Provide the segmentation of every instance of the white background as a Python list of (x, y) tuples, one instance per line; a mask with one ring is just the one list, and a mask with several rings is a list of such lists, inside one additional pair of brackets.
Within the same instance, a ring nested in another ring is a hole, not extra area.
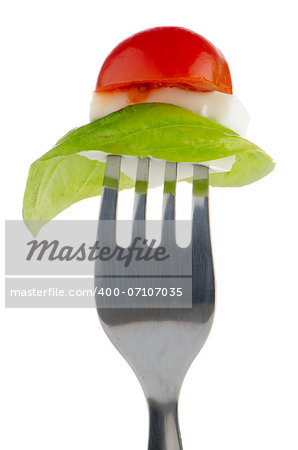
[[(188, 374), (181, 393), (180, 418), (185, 450), (243, 449), (298, 449), (297, 429), (297, 321), (298, 309), (297, 280), (297, 100), (297, 18), (294, 1), (226, 0), (173, 2), (169, 1), (93, 1), (89, 0), (11, 1), (2, 5), (1, 20), (1, 184), (1, 215), (7, 219), (21, 218), (22, 199), (29, 165), (52, 147), (65, 132), (88, 121), (89, 104), (99, 69), (106, 55), (120, 40), (144, 28), (161, 25), (177, 25), (187, 27), (205, 36), (223, 51), (230, 65), (235, 92), (251, 114), (248, 138), (263, 148), (275, 159), (277, 166), (271, 175), (252, 185), (238, 189), (211, 189), (210, 199), (212, 234), (217, 284), (217, 308), (215, 322), (209, 339)], [(101, 329), (95, 310), (4, 310), (4, 295), (1, 307), (1, 406), (2, 412), (0, 446), (2, 450), (131, 449), (145, 449), (147, 444), (147, 411), (142, 392), (131, 370), (108, 341)], [(62, 214), (61, 218), (97, 218), (99, 203), (96, 198), (81, 202)], [(183, 216), (183, 205), (180, 186), (179, 215)], [(129, 201), (126, 193), (121, 201)]]

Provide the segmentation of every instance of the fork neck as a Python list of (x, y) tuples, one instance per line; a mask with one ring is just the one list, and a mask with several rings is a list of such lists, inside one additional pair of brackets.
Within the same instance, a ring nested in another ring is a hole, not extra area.
[(159, 403), (151, 399), (148, 400), (150, 421), (148, 450), (182, 450), (182, 444), (178, 420), (178, 401), (173, 401), (169, 403)]

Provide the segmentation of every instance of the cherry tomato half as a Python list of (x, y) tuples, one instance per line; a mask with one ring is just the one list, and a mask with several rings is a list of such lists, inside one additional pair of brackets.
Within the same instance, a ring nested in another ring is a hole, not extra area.
[(232, 95), (232, 82), (228, 65), (222, 53), (205, 38), (189, 30), (178, 27), (158, 27), (139, 32), (120, 43), (107, 57), (99, 73), (96, 88), (97, 92), (136, 87), (143, 90), (165, 86), (173, 86), (200, 91), (218, 91)]

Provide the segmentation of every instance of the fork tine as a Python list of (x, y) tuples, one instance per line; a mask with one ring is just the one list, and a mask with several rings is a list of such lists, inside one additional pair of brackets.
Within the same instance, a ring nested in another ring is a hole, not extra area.
[[(116, 223), (115, 224), (119, 184), (121, 160), (121, 156), (113, 155), (108, 155), (107, 158), (105, 171), (103, 183), (102, 196), (99, 216), (98, 239), (103, 242), (111, 242), (115, 241)], [(105, 225), (105, 221), (109, 221), (109, 223)]]
[(209, 177), (209, 168), (199, 165), (194, 165), (193, 170), (193, 198), (192, 229), (192, 280), (193, 302), (200, 303), (213, 302), (215, 294), (211, 244), (210, 240), (209, 217), (208, 199)]
[(149, 172), (149, 168), (150, 162), (149, 158), (139, 158), (138, 161), (136, 178), (135, 189), (134, 205), (133, 214), (133, 222), (132, 241), (137, 237), (145, 238), (145, 225), (146, 211), (147, 195)]
[(177, 167), (177, 163), (167, 161), (165, 171), (164, 186), (163, 201), (162, 216), (163, 220), (162, 227), (162, 240), (163, 244), (166, 242), (171, 242), (175, 241), (175, 199), (176, 189)]
[(171, 162), (167, 162), (165, 170), (164, 188), (163, 201), (163, 213), (162, 215), (164, 220), (175, 220), (175, 199), (176, 187), (177, 167), (177, 163)]

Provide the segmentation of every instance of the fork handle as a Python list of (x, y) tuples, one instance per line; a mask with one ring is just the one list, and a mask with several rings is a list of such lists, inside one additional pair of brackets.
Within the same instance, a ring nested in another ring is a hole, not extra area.
[(176, 401), (164, 404), (150, 400), (148, 401), (149, 407), (150, 424), (149, 427), (149, 441), (148, 450), (183, 450), (179, 426), (178, 419), (178, 402)]

